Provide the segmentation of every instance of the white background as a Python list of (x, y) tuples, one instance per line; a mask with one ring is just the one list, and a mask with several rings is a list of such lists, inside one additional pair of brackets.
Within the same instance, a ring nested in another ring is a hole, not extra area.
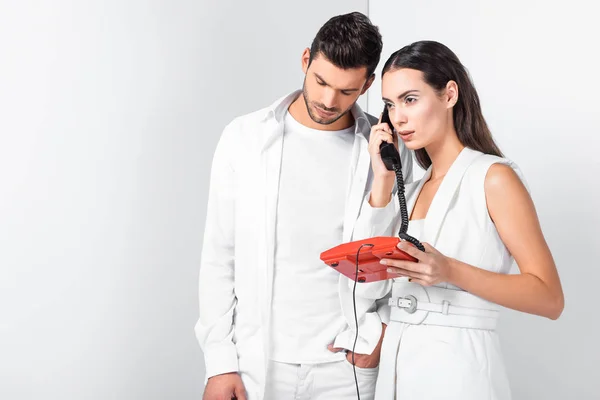
[[(367, 12), (367, 0), (336, 1), (130, 0), (126, 1), (0, 0), (0, 398), (14, 400), (145, 399), (201, 399), (204, 370), (202, 356), (192, 331), (197, 318), (197, 278), (205, 216), (210, 162), (221, 128), (234, 117), (263, 107), (302, 84), (300, 57), (320, 27), (331, 16), (355, 10)], [(372, 21), (381, 26), (385, 44), (383, 62), (393, 50), (416, 39), (436, 38), (453, 48), (472, 72), (489, 122), (503, 150), (523, 168), (531, 187), (547, 238), (554, 252), (565, 285), (567, 308), (558, 323), (507, 312), (502, 325), (503, 345), (517, 399), (592, 399), (600, 393), (597, 313), (592, 290), (598, 280), (598, 171), (598, 87), (595, 38), (600, 36), (591, 11), (580, 2), (564, 3), (561, 8), (542, 3), (527, 5), (511, 1), (491, 10), (473, 1), (459, 3), (387, 2), (371, 0)], [(381, 106), (378, 81), (369, 95), (371, 111), (377, 113)]]
[(327, 2), (310, 0), (304, 2), (208, 0), (114, 0), (92, 1), (66, 0), (0, 0), (0, 400), (168, 400), (201, 399), (204, 377), (203, 358), (192, 329), (198, 317), (197, 280), (205, 217), (210, 163), (221, 130), (235, 116), (261, 108), (302, 85), (301, 55), (320, 27), (331, 16), (357, 10), (367, 13), (365, 0)]
[[(600, 201), (600, 100), (598, 40), (600, 31), (591, 3), (580, 0), (565, 2), (519, 1), (487, 2), (472, 0), (456, 2), (436, 1), (401, 2), (381, 0), (370, 0), (370, 18), (380, 26), (384, 41), (384, 52), (379, 70), (394, 51), (417, 40), (434, 40), (444, 43), (455, 52), (470, 72), (481, 99), (483, 111), (496, 140), (504, 153), (521, 167), (531, 190), (544, 233), (555, 258), (565, 291), (566, 306), (561, 319), (554, 321), (506, 310), (501, 317), (499, 332), (515, 400), (546, 399), (600, 399), (600, 333), (596, 289), (600, 281), (600, 212), (598, 208)], [(381, 83), (379, 79), (369, 91), (368, 110), (378, 114), (383, 107), (381, 99)]]

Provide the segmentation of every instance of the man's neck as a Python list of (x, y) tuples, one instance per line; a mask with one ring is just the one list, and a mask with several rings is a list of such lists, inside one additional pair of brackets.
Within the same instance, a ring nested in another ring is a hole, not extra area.
[(288, 110), (293, 118), (301, 124), (309, 128), (318, 130), (329, 131), (337, 131), (346, 129), (354, 125), (354, 118), (351, 112), (347, 112), (343, 117), (331, 124), (320, 124), (312, 120), (308, 112), (302, 93), (301, 92), (294, 102), (290, 106)]

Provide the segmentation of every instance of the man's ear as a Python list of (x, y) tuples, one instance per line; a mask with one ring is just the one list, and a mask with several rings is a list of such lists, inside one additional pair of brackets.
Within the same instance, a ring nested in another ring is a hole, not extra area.
[(302, 69), (304, 73), (305, 74), (306, 74), (310, 64), (310, 49), (308, 48), (306, 48), (303, 52), (301, 57)]
[(363, 95), (371, 86), (374, 81), (375, 77), (375, 74), (372, 74), (368, 79), (363, 88), (361, 92), (361, 95)]

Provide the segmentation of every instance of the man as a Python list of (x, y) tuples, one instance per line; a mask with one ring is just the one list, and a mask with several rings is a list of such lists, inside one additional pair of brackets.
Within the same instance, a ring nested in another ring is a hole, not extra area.
[[(330, 247), (351, 240), (355, 222), (372, 180), (368, 147), (370, 128), (378, 120), (363, 113), (356, 101), (372, 84), (382, 48), (381, 34), (365, 15), (356, 12), (331, 18), (318, 32), (310, 48), (302, 53), (302, 67), (305, 74), (303, 89), (278, 100), (269, 107), (236, 119), (225, 128), (214, 155), (200, 274), (200, 317), (195, 329), (205, 356), (207, 382), (203, 399), (279, 399), (355, 399), (356, 393), (351, 351), (355, 338), (353, 304), (342, 304), (339, 292), (351, 290), (347, 279), (320, 261), (319, 254)], [(371, 399), (373, 395), (385, 317), (371, 308), (359, 325), (359, 338), (354, 356), (362, 399)], [(407, 151), (401, 147), (405, 177), (410, 180), (413, 161)], [(357, 298), (357, 309), (364, 307)]]

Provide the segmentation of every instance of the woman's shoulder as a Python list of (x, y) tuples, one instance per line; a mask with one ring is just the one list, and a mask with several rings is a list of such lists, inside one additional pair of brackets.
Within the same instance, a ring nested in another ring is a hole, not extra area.
[(527, 188), (527, 185), (520, 167), (511, 159), (494, 155), (482, 153), (470, 166), (465, 175), (465, 182), (472, 183), (478, 185), (484, 185), (486, 191), (491, 190), (501, 190), (506, 185), (514, 184), (516, 182), (521, 181)]

